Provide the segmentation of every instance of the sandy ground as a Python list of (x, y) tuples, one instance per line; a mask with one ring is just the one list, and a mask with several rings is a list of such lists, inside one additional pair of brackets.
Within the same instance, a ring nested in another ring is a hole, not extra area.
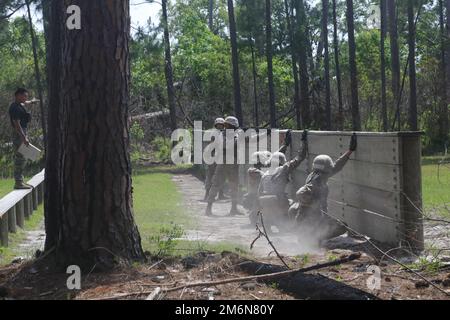
[(33, 258), (37, 250), (43, 250), (45, 241), (45, 230), (44, 221), (42, 221), (37, 230), (32, 230), (26, 231), (25, 239), (18, 247), (14, 249), (16, 256), (27, 260)]
[[(259, 233), (250, 224), (248, 216), (228, 217), (231, 204), (229, 200), (215, 202), (213, 209), (214, 217), (204, 216), (206, 204), (203, 200), (204, 194), (204, 183), (195, 177), (187, 174), (174, 175), (172, 179), (183, 197), (182, 205), (195, 221), (195, 228), (187, 232), (187, 239), (214, 242), (225, 242), (239, 245), (249, 250), (252, 242)], [(289, 233), (278, 234), (276, 228), (271, 236), (274, 245), (282, 255), (293, 256), (308, 254), (324, 255), (329, 250), (339, 249), (365, 252), (371, 255), (377, 252), (365, 240), (352, 238), (345, 235), (328, 241), (323, 248), (307, 244), (300, 244), (295, 234)], [(438, 222), (424, 221), (425, 248), (450, 248), (450, 226), (444, 222)], [(258, 239), (251, 253), (257, 257), (266, 257), (273, 251), (265, 239)], [(443, 250), (438, 255), (445, 262), (450, 260), (450, 251)]]
[[(196, 241), (223, 242), (235, 244), (243, 247), (247, 250), (250, 250), (250, 245), (257, 236), (258, 232), (250, 223), (248, 215), (228, 217), (231, 206), (230, 200), (223, 200), (215, 202), (213, 206), (213, 217), (209, 217), (205, 215), (206, 204), (203, 200), (204, 194), (204, 189), (203, 182), (191, 175), (174, 175), (173, 179), (183, 197), (183, 205), (196, 221), (195, 228), (187, 231), (187, 239)], [(295, 255), (303, 253), (299, 250), (293, 248), (291, 244), (297, 242), (295, 234), (286, 234), (280, 235), (274, 234), (271, 239), (281, 254), (288, 255)], [(267, 256), (272, 250), (265, 239), (259, 239), (255, 244), (251, 253), (256, 256)], [(241, 206), (241, 211), (246, 212)]]
[[(225, 279), (245, 276), (225, 254), (206, 254), (204, 258), (200, 253), (201, 259), (191, 257), (165, 261), (153, 261), (131, 268), (120, 268), (109, 273), (90, 273), (84, 276), (82, 282), (82, 291), (69, 292), (66, 287), (67, 274), (50, 272), (44, 267), (40, 267), (27, 262), (17, 263), (0, 270), (0, 299), (144, 299), (155, 287), (174, 288), (187, 283)], [(382, 299), (450, 299), (450, 266), (444, 266), (437, 271), (422, 269), (416, 269), (438, 288), (426, 283), (416, 275), (385, 259), (376, 260), (369, 254), (363, 254), (360, 259), (335, 267), (330, 267), (313, 272), (371, 293)], [(214, 209), (215, 217), (205, 217), (204, 212), (206, 204), (201, 201), (203, 197), (203, 183), (191, 175), (174, 175), (173, 179), (184, 198), (181, 204), (193, 218), (195, 227), (187, 232), (187, 239), (214, 242), (223, 242), (232, 243), (248, 249), (251, 242), (255, 239), (257, 232), (250, 224), (247, 216), (229, 217), (230, 201), (221, 201), (215, 204)], [(367, 252), (369, 246), (364, 241), (345, 236), (334, 239), (328, 243), (326, 249), (308, 248), (300, 248), (295, 234), (278, 235), (274, 232), (271, 237), (275, 245), (291, 268), (309, 266), (330, 261), (356, 251)], [(162, 295), (157, 299), (257, 299), (289, 299), (298, 298), (273, 286), (255, 282), (241, 282), (211, 287), (206, 285), (200, 287), (176, 291)], [(448, 226), (439, 223), (427, 224), (425, 233), (428, 245), (432, 243), (448, 247)], [(259, 239), (252, 252), (256, 259), (262, 262), (277, 264), (282, 263), (273, 255), (267, 256), (272, 250), (264, 239)], [(33, 251), (36, 245), (41, 244), (44, 239), (43, 231), (39, 230), (27, 233), (27, 239), (18, 250), (24, 253)], [(379, 287), (371, 290), (368, 282), (373, 276), (370, 268), (375, 266), (380, 269)], [(303, 253), (310, 253), (306, 260), (296, 256)], [(193, 261), (197, 261), (193, 267), (188, 267)]]
[[(189, 240), (211, 242), (223, 242), (238, 245), (250, 251), (250, 245), (259, 233), (250, 224), (248, 215), (232, 217), (228, 216), (231, 204), (230, 200), (218, 201), (213, 206), (214, 217), (208, 217), (204, 215), (206, 204), (203, 200), (204, 192), (204, 183), (191, 174), (179, 174), (172, 177), (173, 181), (182, 195), (183, 201), (180, 205), (186, 208), (187, 213), (191, 215), (195, 222), (195, 228), (188, 230), (185, 237)], [(364, 240), (351, 238), (346, 235), (333, 239), (326, 244), (326, 249), (310, 245), (300, 245), (296, 235), (291, 233), (278, 234), (276, 228), (270, 237), (275, 246), (282, 255), (293, 256), (309, 253), (321, 255), (326, 254), (327, 250), (342, 249), (357, 251), (365, 251), (369, 253), (374, 253)], [(450, 248), (450, 226), (444, 222), (424, 221), (424, 233), (426, 248)], [(37, 250), (42, 250), (45, 242), (45, 236), (44, 223), (42, 222), (37, 230), (26, 231), (25, 241), (13, 250), (17, 258), (30, 259)], [(265, 239), (259, 239), (250, 252), (256, 257), (267, 257), (273, 251)], [(445, 262), (450, 262), (450, 251), (444, 250), (439, 253), (439, 257)]]
[[(445, 248), (450, 249), (450, 225), (444, 222), (440, 222), (426, 221), (424, 224), (424, 235), (426, 246), (436, 248)], [(450, 259), (450, 252), (446, 251), (448, 252), (444, 252), (446, 256)]]
[[(214, 217), (209, 217), (205, 215), (206, 204), (203, 200), (204, 194), (204, 189), (203, 182), (191, 175), (176, 175), (172, 178), (183, 197), (183, 207), (192, 215), (195, 220), (195, 228), (187, 231), (187, 239), (199, 241), (218, 242), (225, 242), (235, 244), (243, 247), (247, 250), (250, 250), (250, 245), (257, 236), (258, 232), (250, 223), (248, 215), (233, 217), (227, 216), (230, 210), (231, 204), (229, 200), (215, 202), (213, 208)], [(323, 249), (311, 244), (300, 244), (295, 233), (279, 233), (277, 229), (273, 228), (273, 233), (269, 237), (281, 255), (290, 256), (295, 256), (305, 254), (325, 254), (327, 250)], [(345, 235), (330, 242), (330, 249), (334, 249), (338, 248), (359, 250), (363, 241), (356, 239), (350, 238)], [(251, 253), (256, 257), (265, 257), (272, 253), (273, 255), (273, 250), (265, 239), (261, 238), (255, 244)], [(241, 208), (243, 212), (247, 211)]]

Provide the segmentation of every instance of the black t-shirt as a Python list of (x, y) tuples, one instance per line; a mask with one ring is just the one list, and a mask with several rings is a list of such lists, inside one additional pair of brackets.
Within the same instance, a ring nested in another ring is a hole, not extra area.
[(11, 121), (11, 123), (14, 127), (13, 121), (18, 120), (20, 121), (20, 124), (23, 129), (26, 129), (28, 124), (29, 123), (31, 119), (31, 115), (26, 110), (20, 103), (15, 102), (13, 103), (12, 103), (9, 109), (9, 113)]

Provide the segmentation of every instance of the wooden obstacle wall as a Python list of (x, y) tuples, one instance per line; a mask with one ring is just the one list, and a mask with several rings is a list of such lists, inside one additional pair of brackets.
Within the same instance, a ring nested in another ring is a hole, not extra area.
[[(329, 182), (330, 191), (328, 205), (328, 213), (348, 224), (351, 228), (376, 240), (396, 247), (400, 245), (422, 250), (423, 244), (421, 175), (421, 145), (420, 141), (421, 133), (417, 132), (401, 132), (397, 133), (357, 133), (358, 139), (358, 149), (352, 156), (342, 172), (331, 178)], [(347, 151), (352, 133), (348, 132), (335, 132), (309, 131), (308, 136), (308, 157), (297, 170), (294, 175), (291, 190), (293, 192), (303, 185), (312, 166), (312, 162), (317, 155), (324, 154), (330, 155), (335, 160)], [(301, 132), (296, 130), (293, 134), (293, 144), (288, 153), (289, 157), (294, 157), (301, 144)]]

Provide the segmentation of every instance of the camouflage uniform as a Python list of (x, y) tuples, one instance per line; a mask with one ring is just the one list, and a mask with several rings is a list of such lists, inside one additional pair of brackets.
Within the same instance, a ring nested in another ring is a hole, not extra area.
[(213, 176), (211, 180), (211, 186), (209, 190), (209, 193), (207, 198), (208, 202), (214, 202), (217, 196), (221, 190), (223, 190), (226, 181), (228, 181), (230, 190), (230, 196), (233, 203), (237, 203), (238, 194), (239, 178), (239, 169), (238, 165), (232, 164), (216, 164)]
[(314, 171), (307, 177), (305, 185), (298, 190), (296, 194), (298, 201), (290, 207), (290, 214), (296, 215), (296, 220), (300, 227), (312, 229), (315, 235), (321, 240), (330, 239), (345, 233), (346, 229), (324, 213), (328, 213), (328, 205), (327, 203), (329, 191), (328, 184), (328, 179), (340, 172), (343, 168), (349, 159), (349, 155), (345, 154), (339, 158), (329, 172), (322, 172)]
[[(12, 138), (14, 149), (14, 176), (16, 183), (23, 183), (24, 181), (23, 171), (26, 163), (26, 160), (21, 153), (17, 152), (22, 143), (22, 138), (16, 130), (13, 130), (13, 140)], [(26, 135), (26, 130), (22, 129), (24, 132)]]
[[(225, 181), (228, 181), (228, 185), (230, 190), (230, 194), (232, 205), (232, 210), (237, 208), (238, 197), (239, 181), (239, 166), (237, 163), (237, 146), (239, 131), (234, 135), (234, 164), (217, 164), (211, 181), (212, 181), (207, 200), (210, 205), (214, 202), (218, 194), (224, 187)], [(224, 148), (224, 160), (226, 160), (226, 131), (223, 132)]]
[[(210, 191), (213, 184), (213, 178), (215, 174), (217, 168), (217, 164), (213, 162), (213, 164), (207, 166), (206, 172), (205, 185), (205, 189), (206, 193), (205, 196), (205, 200), (209, 198)], [(225, 184), (224, 182), (218, 192), (219, 196), (219, 199), (224, 198), (225, 198), (224, 191)]]
[(267, 162), (270, 160), (271, 154), (269, 151), (257, 151), (252, 156), (252, 161), (256, 162), (253, 167), (252, 167), (247, 170), (247, 193), (244, 197), (244, 207), (250, 210), (254, 208), (254, 205), (257, 199), (257, 195), (259, 186), (261, 179), (264, 174), (264, 171), (260, 169), (267, 165)]
[(306, 145), (304, 145), (302, 149), (296, 157), (292, 160), (274, 169), (270, 169), (262, 176), (258, 192), (258, 197), (270, 195), (276, 196), (278, 199), (279, 206), (284, 214), (288, 213), (289, 205), (289, 201), (287, 195), (285, 191), (287, 185), (289, 181), (290, 176), (293, 172), (303, 161), (306, 157)]
[(253, 167), (248, 169), (247, 174), (247, 192), (244, 196), (243, 206), (250, 211), (250, 214), (257, 212), (257, 200), (258, 190), (259, 184), (264, 173), (262, 170)]
[[(206, 191), (204, 199), (208, 199), (209, 194), (212, 184), (212, 180), (217, 166), (214, 162), (213, 164), (207, 166), (206, 170), (205, 185), (205, 191)], [(215, 128), (211, 129), (217, 131), (214, 133), (221, 133), (225, 122), (225, 119), (221, 118), (216, 118), (214, 123), (214, 127)], [(224, 198), (223, 190), (223, 186), (222, 188), (219, 192), (219, 198)], [(222, 129), (219, 129), (218, 125), (222, 126)]]
[(207, 198), (208, 197), (209, 191), (212, 185), (212, 179), (214, 175), (216, 168), (217, 165), (214, 163), (215, 164), (207, 165), (206, 171), (205, 184), (206, 195), (205, 198)]

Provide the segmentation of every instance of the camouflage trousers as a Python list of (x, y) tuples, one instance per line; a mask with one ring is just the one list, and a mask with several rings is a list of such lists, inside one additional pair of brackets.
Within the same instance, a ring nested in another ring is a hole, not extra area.
[(12, 140), (14, 148), (14, 177), (16, 182), (23, 182), (24, 180), (23, 173), (26, 162), (26, 161), (22, 154), (19, 153), (18, 150), (22, 143), (22, 140), (19, 134), (14, 130), (13, 134), (13, 138)]
[[(297, 212), (296, 221), (298, 227), (305, 232), (305, 229), (320, 241), (325, 240), (331, 239), (339, 236), (343, 234), (347, 231), (345, 227), (327, 215), (323, 213), (319, 206), (302, 206), (297, 203), (290, 207), (290, 211), (296, 208)], [(325, 213), (328, 211), (324, 209)]]
[(225, 182), (226, 180), (229, 183), (230, 195), (232, 203), (237, 203), (239, 183), (239, 168), (237, 165), (221, 164), (217, 164), (212, 179), (211, 185), (208, 196), (208, 202), (210, 203), (214, 202), (215, 199), (219, 192), (219, 191), (223, 190)]
[(217, 165), (218, 164), (211, 164), (213, 165), (208, 165), (206, 169), (205, 189), (207, 191), (209, 191), (212, 185), (212, 182)]

